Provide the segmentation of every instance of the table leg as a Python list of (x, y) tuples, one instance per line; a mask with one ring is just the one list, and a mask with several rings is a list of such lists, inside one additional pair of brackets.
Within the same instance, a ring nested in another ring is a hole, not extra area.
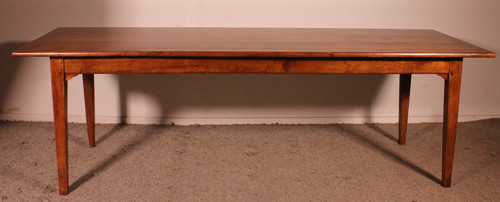
[(82, 74), (84, 90), (85, 103), (86, 115), (87, 124), (88, 138), (90, 148), (95, 146), (95, 107), (94, 102), (95, 104), (94, 95), (95, 97), (94, 88), (94, 74)]
[(406, 140), (406, 136), (408, 119), (409, 103), (411, 84), (411, 79), (412, 75), (410, 74), (400, 74), (400, 84), (399, 105), (399, 131), (398, 129), (399, 135), (399, 144), (404, 145)]
[(445, 80), (444, 108), (443, 134), (443, 138), (442, 169), (442, 186), (447, 187), (451, 187), (451, 181), (453, 162), (455, 142), (457, 125), (459, 104), (460, 90), (461, 83), (462, 65), (462, 61), (451, 61), (450, 64), (450, 72), (447, 80)]
[(50, 59), (53, 102), (54, 119), (55, 133), (56, 151), (57, 161), (58, 177), (59, 185), (59, 193), (62, 195), (66, 195), (68, 192), (68, 171), (67, 130), (67, 82), (65, 78), (63, 59), (54, 59)]

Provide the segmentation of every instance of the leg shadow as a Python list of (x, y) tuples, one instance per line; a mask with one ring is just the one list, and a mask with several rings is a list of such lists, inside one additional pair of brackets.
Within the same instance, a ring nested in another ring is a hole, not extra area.
[[(137, 147), (146, 142), (150, 141), (154, 134), (158, 131), (161, 126), (157, 125), (151, 125), (148, 129), (135, 138), (127, 144), (122, 147), (115, 152), (104, 160), (99, 163), (98, 165), (82, 176), (69, 186), (69, 191), (70, 193), (77, 188), (88, 181), (92, 178), (98, 173), (106, 169), (112, 165), (119, 161), (128, 155), (132, 151)], [(122, 124), (116, 126), (104, 135), (105, 139), (115, 134), (120, 132), (126, 126)], [(99, 140), (103, 141), (102, 138)]]
[[(388, 132), (379, 127), (378, 125), (370, 122), (368, 122), (367, 126), (374, 131), (386, 138), (396, 143), (400, 143), (399, 142), (398, 138), (392, 135)], [(396, 132), (397, 134), (397, 131)]]
[(413, 170), (418, 173), (439, 184), (441, 183), (441, 180), (432, 174), (400, 156), (399, 155), (394, 153), (388, 149), (370, 140), (357, 132), (353, 130), (348, 126), (344, 125), (338, 125), (342, 135), (352, 137), (355, 139), (359, 142), (364, 144), (377, 151), (378, 151), (391, 159), (396, 162), (408, 168)]

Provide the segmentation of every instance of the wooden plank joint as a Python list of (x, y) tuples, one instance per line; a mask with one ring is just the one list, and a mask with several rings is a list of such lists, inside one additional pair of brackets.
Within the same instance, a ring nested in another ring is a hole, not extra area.
[(448, 80), (449, 77), (448, 74), (440, 73), (436, 74), (446, 80)]
[(65, 74), (65, 80), (68, 81), (75, 77), (79, 75), (80, 74), (76, 74), (70, 73), (68, 74), (69, 73)]

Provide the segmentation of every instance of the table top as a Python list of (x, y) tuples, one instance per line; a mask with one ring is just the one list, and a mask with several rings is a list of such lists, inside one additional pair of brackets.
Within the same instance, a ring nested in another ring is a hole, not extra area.
[(58, 28), (13, 52), (14, 56), (80, 57), (287, 57), (310, 58), (350, 57), (359, 58), (398, 58), (402, 57), (413, 58), (452, 58), (475, 57), (496, 57), (495, 53), (433, 30), (391, 29), (342, 29), (320, 28), (115, 28), (92, 28), (75, 27), (71, 28)]

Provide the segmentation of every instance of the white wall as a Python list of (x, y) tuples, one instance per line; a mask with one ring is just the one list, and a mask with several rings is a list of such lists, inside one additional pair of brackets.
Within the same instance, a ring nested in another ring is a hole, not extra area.
[[(357, 28), (391, 28), (434, 29), (495, 52), (500, 53), (500, 0), (479, 0), (475, 1), (459, 0), (294, 0), (168, 0), (53, 0), (49, 1), (19, 0), (1, 0), (0, 5), (0, 120), (13, 120), (52, 121), (52, 114), (49, 63), (48, 58), (10, 58), (10, 51), (57, 27), (66, 26), (137, 26), (180, 27), (308, 27)], [(119, 122), (121, 116), (126, 116), (129, 123), (156, 123), (160, 122), (182, 124), (274, 123), (397, 122), (398, 88), (398, 76), (392, 75), (185, 75), (96, 75), (96, 113), (98, 122)], [(500, 59), (466, 59), (464, 65), (460, 113), (460, 121), (500, 117)], [(443, 94), (443, 79), (434, 75), (416, 75), (413, 80), (410, 107), (410, 122), (441, 121)], [(69, 82), (69, 121), (84, 122), (84, 112), (81, 77), (76, 77)]]

